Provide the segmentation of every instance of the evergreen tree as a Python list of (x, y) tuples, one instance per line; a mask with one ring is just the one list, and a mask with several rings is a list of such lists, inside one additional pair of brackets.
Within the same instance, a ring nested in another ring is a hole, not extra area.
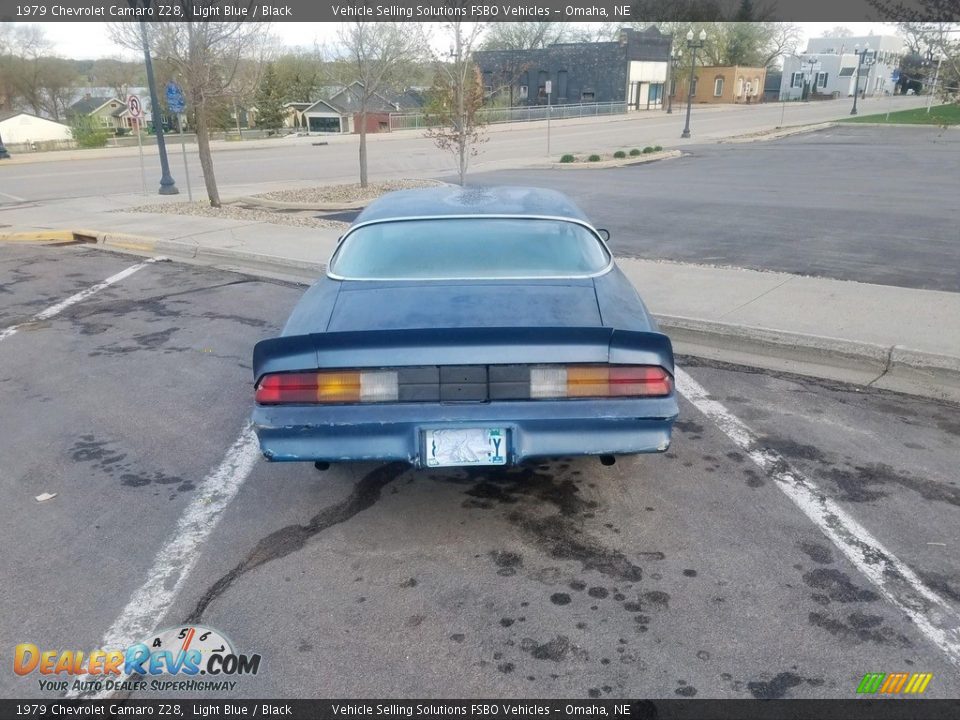
[(268, 63), (263, 73), (260, 84), (257, 90), (254, 101), (258, 112), (256, 124), (267, 129), (277, 129), (283, 126), (284, 117), (283, 100), (283, 92), (278, 80), (272, 63)]

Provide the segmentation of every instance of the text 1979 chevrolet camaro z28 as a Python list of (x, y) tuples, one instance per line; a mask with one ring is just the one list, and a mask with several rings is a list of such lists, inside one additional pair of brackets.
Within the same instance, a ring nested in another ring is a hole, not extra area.
[(527, 458), (564, 455), (613, 455), (665, 451), (679, 410), (673, 381), (674, 363), (670, 339), (660, 332), (631, 283), (617, 267), (602, 235), (567, 197), (554, 191), (515, 187), (477, 188), (440, 187), (390, 193), (366, 208), (341, 239), (324, 276), (306, 292), (293, 311), (280, 337), (260, 341), (254, 349), (255, 406), (252, 417), (263, 454), (273, 461), (404, 460), (418, 467), (514, 464)]

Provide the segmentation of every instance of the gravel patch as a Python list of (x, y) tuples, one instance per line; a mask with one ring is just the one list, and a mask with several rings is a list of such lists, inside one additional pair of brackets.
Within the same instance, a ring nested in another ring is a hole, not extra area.
[(418, 180), (408, 179), (403, 180), (369, 183), (367, 188), (363, 188), (358, 184), (331, 185), (275, 191), (256, 195), (252, 197), (276, 201), (300, 203), (347, 203), (371, 201), (386, 193), (398, 190), (432, 187), (444, 184), (431, 180)]
[(148, 205), (129, 208), (116, 212), (131, 212), (173, 214), (253, 222), (260, 222), (301, 227), (312, 227), (345, 230), (349, 223), (318, 218), (311, 211), (299, 212), (286, 212), (262, 208), (241, 207), (234, 205), (225, 205), (219, 208), (213, 208), (205, 200), (192, 203), (168, 203)]

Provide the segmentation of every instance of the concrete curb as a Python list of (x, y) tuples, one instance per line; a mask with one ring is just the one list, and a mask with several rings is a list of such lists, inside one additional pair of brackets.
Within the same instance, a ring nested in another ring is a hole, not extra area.
[[(321, 212), (342, 211), (361, 209), (372, 203), (373, 199), (335, 203), (314, 203), (281, 201), (253, 196), (243, 196), (229, 200), (233, 203), (243, 203), (273, 209), (302, 210), (313, 210)], [(445, 186), (450, 184), (442, 181), (432, 181), (437, 187)]]
[(679, 150), (672, 150), (619, 159), (602, 160), (597, 162), (581, 161), (570, 163), (553, 162), (544, 164), (543, 167), (567, 170), (600, 169), (620, 167), (681, 157), (683, 153)]
[(94, 231), (78, 230), (46, 230), (44, 231), (22, 231), (0, 232), (0, 242), (19, 243), (17, 242), (34, 243), (60, 244), (71, 243), (80, 243), (84, 242), (95, 243), (97, 235)]
[(889, 346), (744, 325), (658, 314), (657, 319), (662, 330), (670, 335), (677, 353), (738, 364), (809, 375), (960, 403), (960, 358), (911, 349), (898, 345)]
[(830, 121), (828, 122), (783, 128), (740, 136), (725, 138), (715, 141), (719, 144), (730, 144), (758, 142), (778, 139), (795, 135), (813, 132), (837, 126), (840, 121)]
[(244, 196), (231, 200), (231, 203), (241, 203), (270, 209), (293, 210), (302, 210), (324, 212), (356, 210), (363, 208), (372, 201), (367, 200), (341, 203), (307, 203), (280, 201), (250, 196)]
[[(897, 345), (889, 346), (681, 316), (656, 315), (660, 328), (670, 335), (677, 353), (749, 366), (813, 376), (960, 403), (960, 357), (925, 352)], [(322, 275), (325, 264), (226, 248), (206, 248), (193, 243), (108, 232), (52, 230), (27, 233), (0, 233), (0, 240), (12, 235), (33, 236), (33, 240), (19, 240), (37, 242), (76, 242), (76, 237), (90, 238), (105, 249), (141, 255), (159, 255), (214, 267), (298, 282), (312, 282)]]

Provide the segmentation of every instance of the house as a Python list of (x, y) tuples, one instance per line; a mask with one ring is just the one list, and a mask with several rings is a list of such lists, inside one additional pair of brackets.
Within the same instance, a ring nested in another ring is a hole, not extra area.
[(662, 104), (670, 57), (672, 36), (663, 34), (653, 25), (644, 31), (622, 28), (616, 41), (557, 43), (540, 49), (480, 51), (474, 53), (474, 61), (480, 69), (487, 95), (511, 106), (543, 105), (548, 103), (546, 88), (549, 80), (551, 90), (549, 102), (555, 104), (626, 102), (634, 110), (656, 108)]
[(348, 133), (352, 131), (351, 118), (345, 115), (341, 109), (324, 100), (318, 100), (301, 112), (303, 126), (310, 132), (323, 133)]
[[(697, 103), (722, 104), (740, 103), (747, 104), (761, 102), (766, 78), (766, 68), (760, 67), (729, 66), (698, 66), (694, 72), (692, 101)], [(689, 75), (679, 71), (675, 80), (675, 99), (686, 100), (688, 92)]]
[(71, 129), (66, 125), (25, 112), (9, 111), (0, 113), (0, 136), (6, 144), (27, 144), (68, 140), (72, 138)]
[[(851, 97), (857, 88), (864, 95), (881, 95), (895, 92), (895, 84), (892, 78), (893, 71), (899, 67), (904, 53), (903, 39), (895, 36), (870, 35), (857, 37), (813, 38), (808, 41), (807, 50), (800, 55), (785, 57), (780, 90), (780, 99), (791, 100), (807, 99), (812, 96), (826, 97)], [(857, 53), (865, 48), (867, 52), (862, 63)], [(861, 70), (857, 76), (858, 62)]]
[[(361, 121), (360, 114), (363, 97), (363, 84), (356, 81), (349, 85), (327, 88), (323, 94), (324, 98), (299, 111), (295, 107), (290, 107), (290, 114), (299, 112), (301, 125), (311, 132), (358, 133)], [(410, 90), (395, 97), (388, 97), (383, 94), (375, 93), (366, 100), (366, 133), (390, 132), (390, 114), (410, 108), (417, 101)], [(422, 107), (423, 100), (421, 95), (417, 107)], [(292, 106), (299, 103), (287, 103)]]
[(78, 115), (84, 115), (92, 117), (99, 126), (111, 130), (117, 134), (128, 132), (132, 125), (129, 114), (126, 110), (126, 102), (115, 97), (103, 96), (94, 96), (86, 93), (85, 96), (67, 108), (66, 115), (69, 120)]

